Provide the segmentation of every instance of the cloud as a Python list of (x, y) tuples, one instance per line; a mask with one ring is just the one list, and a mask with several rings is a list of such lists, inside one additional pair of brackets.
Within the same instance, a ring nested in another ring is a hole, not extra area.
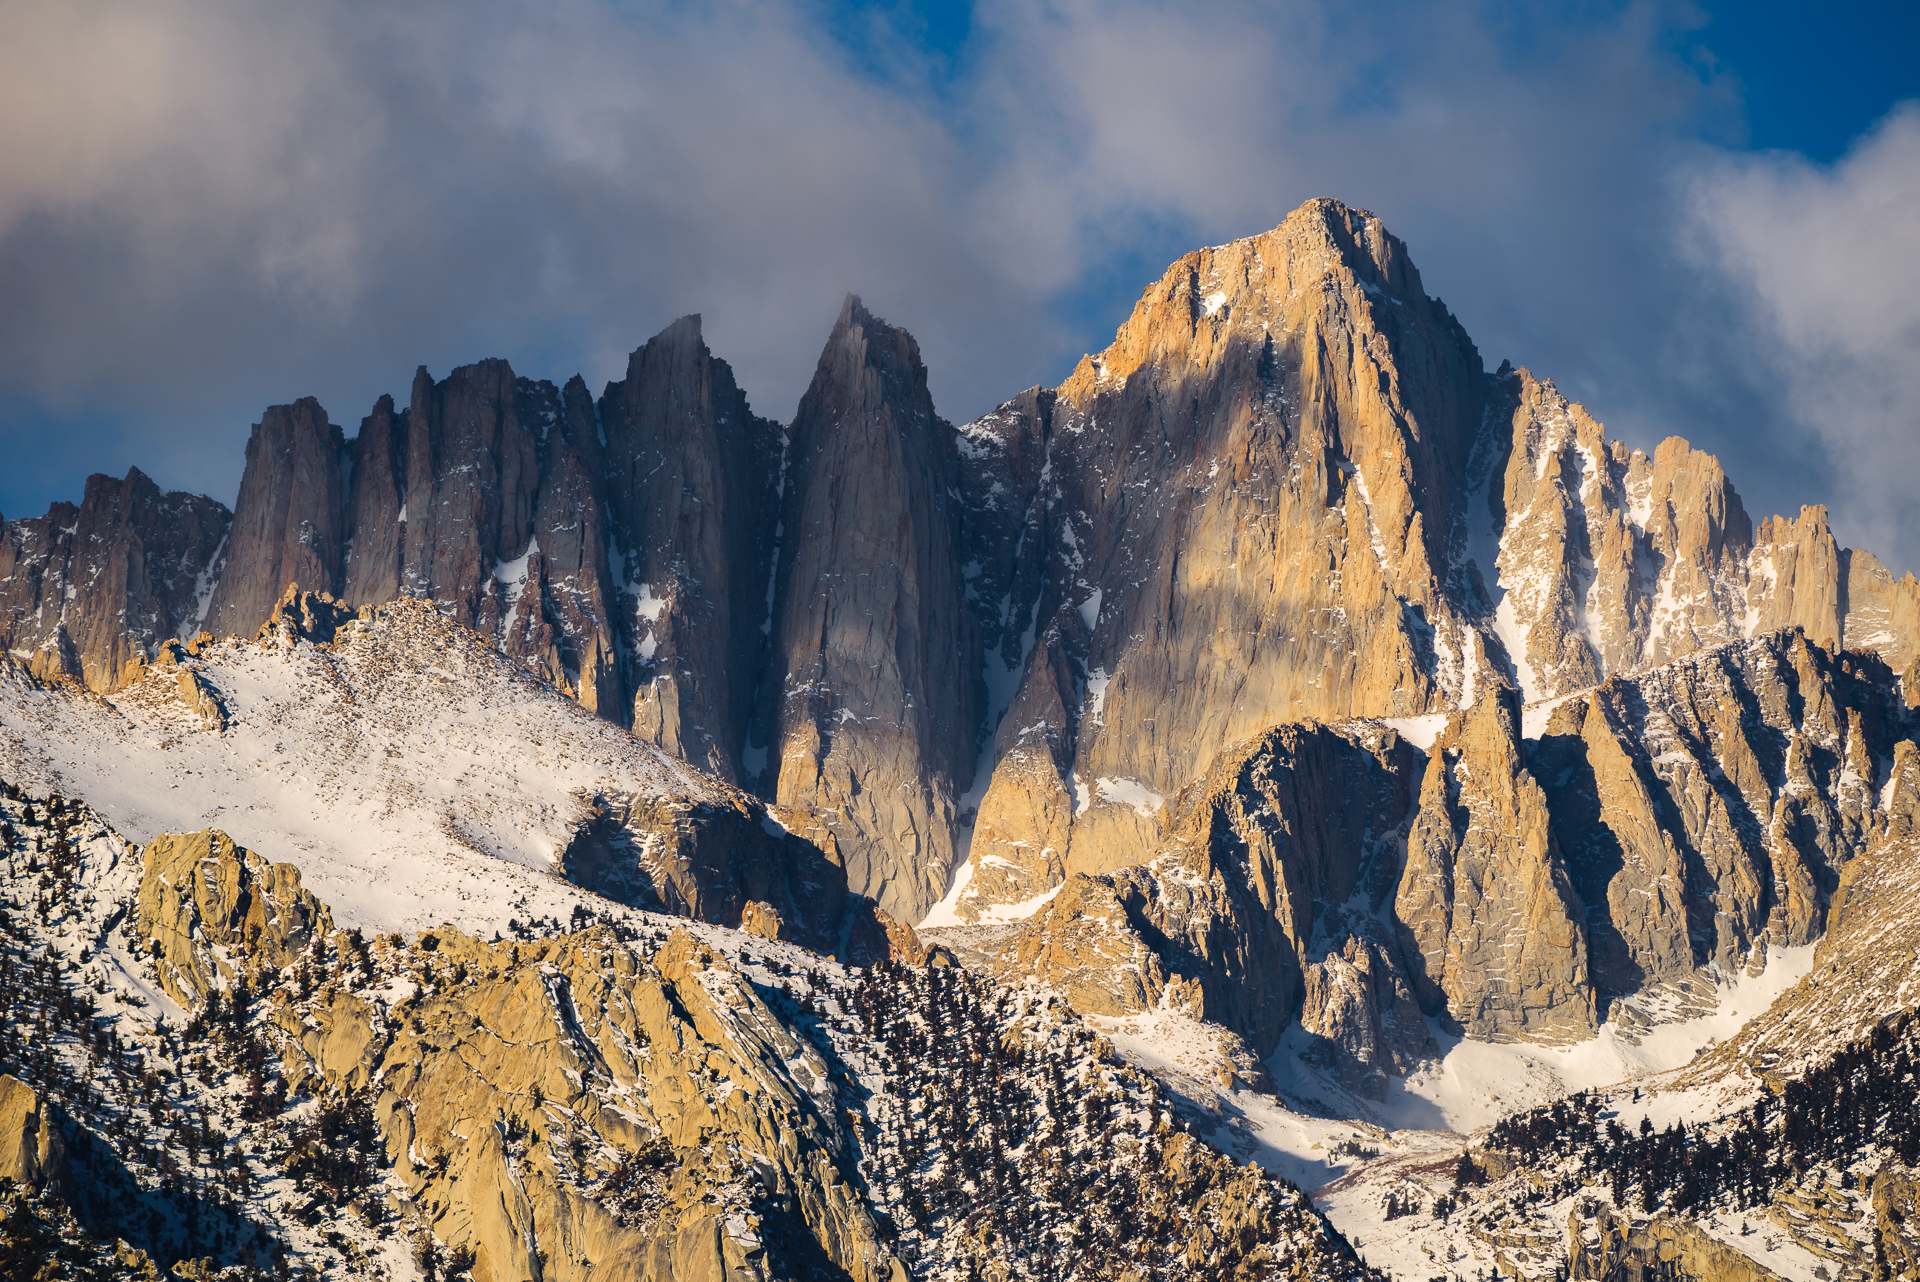
[[(1864, 182), (1866, 148), (1830, 174), (1702, 144), (1739, 124), (1733, 89), (1681, 57), (1689, 11), (1658, 3), (1532, 9), (1396, 0), (1374, 5), (979, 0), (962, 57), (931, 56), (881, 10), (839, 15), (828, 0), (722, 0), (706, 5), (514, 0), (236, 7), (209, 0), (82, 0), (16, 10), (0, 55), (0, 444), (0, 507), (16, 513), (77, 492), (84, 472), (138, 463), (164, 482), (232, 497), (247, 428), (264, 405), (314, 393), (350, 432), (380, 392), (404, 390), (412, 372), (502, 354), (531, 376), (619, 377), (626, 352), (681, 313), (697, 311), (762, 414), (790, 416), (846, 289), (918, 336), (943, 413), (971, 416), (1105, 344), (1141, 289), (1184, 250), (1268, 228), (1305, 199), (1328, 194), (1380, 213), (1494, 363), (1508, 357), (1553, 377), (1636, 445), (1676, 431), (1720, 452), (1757, 511), (1823, 499), (1889, 507), (1889, 496), (1847, 481), (1805, 425), (1844, 360), (1870, 399), (1898, 408), (1903, 366), (1865, 325), (1806, 336), (1776, 319), (1761, 336), (1750, 318), (1800, 310), (1808, 286), (1768, 272), (1766, 243)], [(1778, 216), (1701, 220), (1719, 194)], [(1920, 551), (1916, 531), (1875, 516), (1895, 557)]]
[(1833, 166), (1817, 166), (1792, 153), (1716, 157), (1691, 176), (1687, 188), (1693, 248), (1745, 306), (1740, 333), (1778, 374), (1785, 412), (1795, 430), (1818, 442), (1839, 482), (1834, 522), (1841, 537), (1869, 547), (1889, 549), (1909, 567), (1920, 562), (1920, 509), (1913, 501), (1913, 480), (1920, 472), (1920, 221), (1920, 102), (1903, 104)]

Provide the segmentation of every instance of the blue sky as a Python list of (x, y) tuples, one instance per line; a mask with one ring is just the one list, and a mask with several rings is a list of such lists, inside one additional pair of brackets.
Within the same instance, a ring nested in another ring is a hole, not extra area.
[(1920, 6), (1748, 4), (1100, 4), (1063, 0), (852, 6), (809, 0), (720, 0), (714, 4), (423, 0), (402, 8), (345, 0), (250, 12), (206, 0), (96, 1), (13, 11), (0, 50), (0, 511), (15, 517), (79, 495), (86, 474), (138, 465), (164, 483), (233, 498), (248, 429), (265, 405), (312, 393), (350, 434), (380, 392), (404, 392), (412, 373), (499, 354), (532, 376), (617, 378), (626, 353), (679, 314), (695, 310), (762, 414), (789, 417), (845, 290), (919, 336), (942, 413), (967, 418), (1104, 346), (1142, 288), (1184, 250), (1268, 228), (1305, 199), (1327, 194), (1378, 211), (1483, 350), (1551, 377), (1633, 445), (1678, 433), (1722, 455), (1755, 516), (1826, 501), (1844, 538), (1920, 569), (1920, 526), (1903, 481), (1920, 463), (1920, 103)]

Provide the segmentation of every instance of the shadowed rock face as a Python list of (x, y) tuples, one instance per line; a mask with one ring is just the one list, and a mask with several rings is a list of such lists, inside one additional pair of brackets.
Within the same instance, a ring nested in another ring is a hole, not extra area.
[(1595, 1029), (1594, 999), (1588, 976), (1586, 928), (1550, 820), (1546, 795), (1524, 763), (1518, 709), (1510, 698), (1488, 696), (1454, 721), (1429, 756), (1394, 909), (1416, 993), (1429, 1012), (1446, 1011), (1474, 1037), (1489, 1040), (1579, 1040)]
[(853, 886), (896, 916), (915, 921), (942, 895), (954, 860), (954, 798), (970, 784), (980, 707), (978, 628), (963, 604), (958, 457), (953, 430), (934, 413), (917, 345), (907, 333), (878, 320), (848, 297), (792, 427), (773, 636), (773, 655), (762, 687), (775, 771), (771, 791), (779, 804), (816, 810), (834, 831)]
[(342, 434), (312, 397), (268, 409), (254, 429), (246, 451), (248, 461), (234, 515), (230, 552), (207, 616), (206, 627), (217, 635), (252, 635), (267, 620), (286, 585), (297, 583), (311, 592), (338, 592), (346, 529)]
[(1329, 1066), (1357, 1092), (1377, 1097), (1389, 1072), (1403, 1072), (1427, 1049), (1421, 1010), (1483, 1040), (1571, 1041), (1590, 1035), (1601, 1019), (1637, 1024), (1649, 997), (1685, 1007), (1714, 986), (1700, 969), (1760, 966), (1770, 949), (1818, 939), (1862, 852), (1911, 835), (1920, 812), (1920, 731), (1904, 681), (1872, 653), (1829, 654), (1796, 630), (1728, 644), (1562, 701), (1526, 737), (1511, 695), (1495, 690), (1453, 718), (1424, 755), (1378, 725), (1286, 726), (1223, 752), (1208, 776), (1170, 802), (1165, 838), (1144, 864), (1094, 876), (1069, 874), (1061, 890), (999, 948), (996, 970), (1057, 985), (1085, 1010), (1120, 1015), (1171, 1003), (1232, 1027), (1264, 1055), (1296, 1016)]
[[(1170, 837), (1155, 858), (1141, 866), (1095, 875), (1078, 874), (1011, 940), (994, 965), (1007, 976), (1037, 977), (1064, 989), (1077, 1008), (1110, 1014), (1149, 1009), (1165, 1001), (1234, 1028), (1264, 1057), (1300, 1009), (1309, 969), (1353, 937), (1340, 908), (1396, 858), (1416, 770), (1417, 755), (1390, 731), (1350, 732), (1309, 724), (1281, 727), (1221, 754), (1208, 776), (1175, 799)], [(1389, 939), (1383, 964), (1398, 965)]]
[(57, 502), (45, 517), (9, 521), (0, 535), (0, 648), (38, 677), (65, 676), (103, 693), (120, 687), (166, 640), (192, 636), (204, 620), (227, 540), (231, 516), (223, 505), (203, 497), (162, 491), (135, 468), (121, 481), (101, 474), (89, 477), (81, 506)]
[(624, 688), (631, 691), (631, 721), (635, 734), (730, 781), (740, 777), (740, 752), (768, 639), (768, 588), (781, 480), (781, 433), (777, 424), (753, 415), (727, 364), (711, 357), (701, 340), (697, 316), (677, 321), (631, 356), (626, 380), (609, 385), (599, 410), (606, 438), (602, 458), (583, 432), (576, 461), (582, 485), (603, 474), (618, 567), (614, 624)]

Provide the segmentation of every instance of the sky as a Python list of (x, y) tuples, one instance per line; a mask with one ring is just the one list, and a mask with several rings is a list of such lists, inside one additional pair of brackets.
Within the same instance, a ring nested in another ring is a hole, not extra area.
[(1826, 502), (1843, 543), (1873, 548), (1898, 571), (1920, 570), (1920, 157), (1920, 5), (1425, 2), (1160, 4), (1038, 0), (860, 5), (818, 0), (425, 0), (238, 7), (218, 0), (0, 0), (0, 513), (21, 517), (80, 495), (86, 474), (138, 466), (164, 485), (234, 499), (249, 429), (266, 405), (314, 394), (351, 436), (380, 393), (404, 395), (413, 373), (504, 355), (520, 374), (603, 385), (647, 337), (692, 311), (761, 414), (790, 419), (846, 291), (919, 338), (937, 408), (961, 422), (1104, 347), (1143, 289), (1186, 250), (1269, 229), (1305, 200), (1326, 195), (1379, 213), (1494, 367), (1505, 358), (1550, 378), (1635, 447), (1678, 434), (1721, 457), (1755, 518)]

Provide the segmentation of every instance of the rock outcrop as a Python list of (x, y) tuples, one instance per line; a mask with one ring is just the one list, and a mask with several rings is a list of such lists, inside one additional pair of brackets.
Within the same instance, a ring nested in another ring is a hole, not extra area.
[(254, 427), (247, 448), (247, 464), (234, 513), (229, 553), (204, 624), (217, 635), (252, 635), (265, 622), (288, 585), (329, 593), (339, 590), (347, 520), (343, 470), (344, 439), (339, 428), (330, 424), (318, 402), (309, 396), (293, 404), (270, 407)]
[(138, 901), (135, 907), (134, 939), (154, 962), (163, 991), (184, 1005), (193, 1006), (246, 972), (230, 959), (236, 949), (252, 961), (278, 970), (305, 954), (333, 929), (329, 910), (300, 885), (300, 872), (291, 864), (271, 863), (253, 851), (240, 849), (221, 831), (207, 830), (193, 834), (163, 835), (146, 846)]
[(604, 468), (614, 547), (619, 557), (617, 625), (625, 688), (632, 692), (631, 723), (636, 735), (731, 782), (741, 777), (740, 758), (773, 616), (769, 590), (783, 479), (782, 437), (779, 425), (754, 415), (725, 362), (713, 358), (702, 341), (699, 316), (679, 319), (632, 355), (625, 380), (609, 385), (598, 412), (605, 431), (604, 464), (595, 459), (583, 433), (578, 466), (583, 483)]
[(1652, 456), (1610, 440), (1593, 416), (1529, 371), (1503, 368), (1492, 378), (1491, 409), (1484, 446), (1486, 504), (1472, 503), (1462, 555), (1478, 569), (1496, 615), (1491, 623), (1526, 699), (1545, 699), (1597, 684), (1606, 677), (1635, 674), (1722, 642), (1797, 627), (1824, 649), (1876, 649), (1897, 669), (1913, 661), (1920, 613), (1920, 580), (1895, 578), (1869, 553), (1839, 547), (1823, 507), (1806, 507), (1794, 518), (1770, 517), (1755, 526), (1719, 461), (1676, 437), (1662, 442)]
[(31, 1087), (10, 1075), (0, 1074), (0, 1180), (9, 1180), (27, 1189), (39, 1191), (60, 1179), (65, 1165), (64, 1145), (52, 1116)]
[(101, 474), (89, 477), (82, 504), (54, 503), (46, 516), (9, 521), (0, 533), (0, 649), (38, 678), (66, 677), (102, 693), (121, 687), (164, 640), (192, 636), (204, 620), (221, 566), (231, 518), (226, 507), (207, 498), (162, 490), (136, 468), (121, 481)]
[(734, 780), (766, 643), (767, 597), (781, 464), (779, 426), (753, 415), (728, 368), (704, 347), (698, 317), (685, 317), (633, 354), (626, 380), (610, 384), (598, 407), (578, 377), (561, 387), (520, 377), (501, 359), (458, 368), (439, 382), (420, 369), (404, 410), (383, 396), (348, 442), (313, 399), (271, 408), (253, 432), (231, 548), (206, 625), (220, 635), (253, 636), (289, 587), (338, 598), (352, 609), (410, 597), (428, 600), (591, 708), (724, 779)]
[[(1033, 977), (1062, 988), (1081, 1010), (1118, 1014), (1172, 1003), (1241, 1033), (1260, 1057), (1270, 1052), (1301, 1006), (1309, 968), (1351, 945), (1379, 958), (1381, 1004), (1356, 1016), (1372, 1030), (1397, 1019), (1396, 984), (1404, 984), (1391, 942), (1381, 951), (1338, 911), (1366, 885), (1378, 862), (1394, 862), (1408, 807), (1415, 755), (1393, 732), (1362, 728), (1358, 733), (1311, 725), (1282, 727), (1222, 754), (1211, 772), (1172, 803), (1171, 834), (1160, 854), (1144, 865), (1097, 875), (1075, 874), (1005, 947), (993, 965), (1003, 974)], [(1396, 1046), (1410, 1053), (1426, 1042), (1410, 1025)], [(1389, 1063), (1394, 1052), (1372, 1044)]]
[(1663, 1215), (1637, 1220), (1603, 1210), (1597, 1220), (1587, 1225), (1574, 1216), (1568, 1226), (1570, 1245), (1568, 1257), (1570, 1277), (1581, 1282), (1644, 1282), (1667, 1277), (1680, 1277), (1708, 1282), (1778, 1282), (1784, 1275), (1773, 1272), (1734, 1248), (1717, 1241), (1687, 1221)]
[[(647, 743), (827, 825), (854, 889), (915, 920), (951, 887), (958, 851), (971, 851), (961, 921), (1012, 921), (1076, 873), (1100, 875), (1141, 864), (1169, 837), (1167, 799), (1204, 777), (1220, 753), (1278, 723), (1456, 713), (1503, 685), (1532, 705), (1789, 627), (1829, 653), (1871, 649), (1896, 673), (1920, 661), (1920, 582), (1837, 542), (1824, 508), (1755, 522), (1719, 462), (1675, 437), (1649, 454), (1628, 449), (1548, 381), (1506, 366), (1488, 376), (1471, 341), (1373, 214), (1317, 199), (1268, 232), (1184, 256), (1146, 291), (1110, 346), (1053, 389), (1033, 388), (957, 430), (937, 417), (914, 340), (847, 300), (790, 429), (758, 417), (691, 315), (655, 335), (597, 401), (578, 377), (556, 388), (495, 359), (416, 379), (403, 408), (384, 396), (348, 441), (312, 399), (269, 409), (255, 428), (232, 532), (218, 504), (95, 477), (83, 506), (8, 524), (0, 550), (0, 640), (28, 670), (115, 691), (168, 639), (208, 630), (251, 637), (291, 586), (361, 608), (418, 597)], [(1797, 801), (1762, 820), (1803, 853), (1752, 874), (1782, 878), (1783, 937), (1809, 937), (1836, 864), (1826, 818)], [(1621, 937), (1597, 936), (1607, 992), (1684, 968), (1674, 890)], [(1687, 842), (1639, 844), (1638, 886), (1693, 884)], [(1725, 933), (1734, 952), (1750, 946), (1752, 891), (1738, 890)], [(1625, 768), (1594, 745), (1593, 768)]]
[(560, 861), (569, 880), (620, 902), (794, 942), (852, 964), (871, 964), (893, 957), (918, 962), (924, 952), (910, 929), (879, 910), (871, 899), (851, 893), (831, 832), (795, 812), (782, 815), (746, 794), (722, 790), (709, 799), (647, 796), (598, 797)]
[(1472, 1037), (1483, 1040), (1577, 1041), (1595, 1028), (1594, 996), (1589, 984), (1586, 927), (1550, 819), (1547, 796), (1525, 765), (1516, 703), (1505, 696), (1488, 696), (1451, 722), (1429, 756), (1393, 909), (1418, 998), (1429, 1013), (1446, 1013)]
[(979, 628), (963, 604), (957, 450), (953, 430), (935, 414), (917, 344), (906, 332), (877, 319), (849, 295), (792, 426), (773, 626), (773, 655), (761, 687), (775, 776), (770, 791), (779, 805), (814, 810), (834, 833), (852, 886), (898, 917), (914, 921), (943, 896), (954, 861), (955, 799), (971, 782), (981, 701)]
[(1311, 1052), (1358, 1094), (1375, 1096), (1429, 1050), (1422, 1012), (1484, 1040), (1574, 1041), (1590, 1035), (1602, 1019), (1618, 1020), (1630, 1037), (1658, 1006), (1698, 1013), (1711, 1008), (1720, 975), (1764, 965), (1770, 949), (1812, 942), (1845, 899), (1850, 867), (1869, 847), (1909, 837), (1920, 814), (1920, 745), (1900, 681), (1870, 652), (1832, 656), (1794, 630), (1722, 646), (1560, 702), (1526, 740), (1513, 696), (1497, 687), (1453, 719), (1424, 755), (1376, 724), (1282, 728), (1222, 755), (1213, 772), (1170, 804), (1167, 836), (1145, 864), (1095, 875), (1072, 874), (996, 952), (995, 968), (1050, 983), (1087, 1011), (1121, 1015), (1168, 1002), (1235, 1028), (1263, 1055), (1294, 1018), (1314, 1040)]

